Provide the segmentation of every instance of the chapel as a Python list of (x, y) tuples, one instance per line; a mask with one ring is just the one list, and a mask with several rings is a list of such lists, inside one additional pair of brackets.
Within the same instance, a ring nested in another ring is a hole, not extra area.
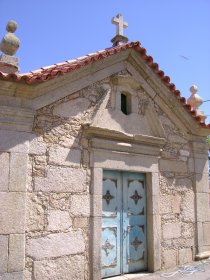
[(19, 62), (15, 54), (21, 42), (14, 33), (17, 27), (16, 22), (12, 20), (6, 25), (7, 32), (0, 44), (0, 147), (0, 280), (96, 280), (135, 273), (153, 272), (186, 264), (210, 254), (210, 217), (208, 167), (208, 147), (206, 139), (210, 132), (210, 124), (206, 124), (204, 112), (198, 110), (202, 100), (195, 85), (190, 87), (191, 95), (187, 101), (139, 42), (131, 42), (123, 35), (123, 31), (128, 25), (120, 14), (112, 19), (117, 28), (116, 36), (112, 40), (112, 46), (85, 56), (52, 65), (24, 74), (19, 73)]

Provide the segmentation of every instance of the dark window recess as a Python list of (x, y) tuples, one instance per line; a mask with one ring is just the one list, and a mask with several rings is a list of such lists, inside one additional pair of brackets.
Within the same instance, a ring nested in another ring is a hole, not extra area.
[(127, 96), (125, 94), (121, 94), (121, 110), (126, 116), (128, 114), (127, 109)]

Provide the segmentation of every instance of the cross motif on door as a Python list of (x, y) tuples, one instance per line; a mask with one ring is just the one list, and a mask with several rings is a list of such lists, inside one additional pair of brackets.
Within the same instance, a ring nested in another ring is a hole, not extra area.
[(139, 199), (143, 198), (138, 194), (137, 190), (135, 190), (134, 194), (131, 196), (129, 197), (134, 200), (135, 204), (137, 205)]
[(106, 193), (103, 197), (103, 199), (105, 199), (107, 203), (108, 206), (109, 204), (112, 198), (113, 200), (114, 196), (111, 195), (109, 190), (108, 189)]
[(115, 246), (111, 244), (108, 240), (108, 238), (105, 243), (106, 244), (102, 246), (103, 250), (105, 251), (107, 256), (108, 256), (110, 252)]
[(138, 237), (134, 237), (136, 238), (131, 242), (131, 246), (132, 244), (137, 252), (138, 247), (143, 243), (139, 240), (138, 241)]

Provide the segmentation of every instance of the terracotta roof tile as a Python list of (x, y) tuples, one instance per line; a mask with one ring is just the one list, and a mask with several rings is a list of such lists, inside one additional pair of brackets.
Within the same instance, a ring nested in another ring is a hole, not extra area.
[(185, 109), (195, 120), (202, 127), (210, 129), (210, 124), (206, 124), (201, 121), (200, 117), (196, 116), (196, 111), (192, 110), (191, 106), (186, 103), (186, 100), (183, 96), (182, 98), (179, 90), (177, 90), (174, 84), (170, 82), (170, 77), (166, 76), (164, 72), (159, 69), (159, 65), (153, 61), (152, 56), (148, 56), (145, 48), (143, 48), (139, 42), (133, 42), (123, 45), (109, 48), (75, 59), (40, 68), (40, 69), (33, 71), (29, 73), (19, 74), (5, 74), (0, 71), (0, 79), (7, 81), (25, 83), (30, 85), (32, 84), (44, 82), (48, 80), (80, 68), (88, 64), (115, 54), (131, 48), (135, 49), (145, 61), (150, 68), (157, 74), (165, 85), (174, 95), (179, 101)]

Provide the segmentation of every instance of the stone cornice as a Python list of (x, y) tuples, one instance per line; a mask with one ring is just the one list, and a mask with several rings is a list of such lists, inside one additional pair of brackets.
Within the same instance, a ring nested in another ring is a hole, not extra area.
[[(32, 85), (21, 84), (17, 84), (17, 87), (15, 92), (15, 96), (22, 97), (29, 99), (33, 99), (47, 94), (51, 92), (62, 88), (69, 85), (70, 83), (77, 82), (82, 79), (86, 79), (89, 84), (95, 82), (91, 80), (93, 74), (97, 75), (97, 72), (105, 70), (107, 77), (113, 74), (105, 69), (111, 67), (126, 60), (132, 50), (128, 49), (122, 53), (116, 54), (113, 56), (108, 57), (102, 60), (99, 60), (93, 63), (71, 72), (65, 75), (56, 77), (56, 78), (50, 80), (43, 83)], [(116, 68), (115, 73), (121, 70)]]
[(82, 77), (78, 76), (77, 79), (70, 81), (72, 82), (65, 83), (61, 86), (53, 90), (48, 89), (47, 93), (39, 96), (25, 103), (28, 107), (33, 109), (36, 110), (56, 101), (78, 91), (95, 83), (104, 79), (109, 78), (112, 74), (117, 72), (123, 70), (125, 67), (124, 63), (118, 63), (111, 65), (111, 66), (96, 72), (91, 73), (87, 71), (86, 76)]
[(84, 132), (87, 137), (91, 140), (91, 147), (93, 148), (109, 150), (121, 152), (134, 153), (142, 154), (147, 155), (159, 156), (161, 149), (165, 143), (166, 139), (157, 137), (142, 135), (134, 135), (107, 129), (103, 128), (95, 127), (86, 125), (84, 128)]
[(0, 81), (1, 88), (0, 90), (0, 94), (6, 96), (12, 96), (20, 98), (24, 107), (36, 110), (83, 88), (100, 80), (107, 78), (120, 71), (127, 68), (132, 75), (132, 77), (123, 77), (119, 76), (112, 79), (114, 84), (126, 84), (135, 90), (137, 90), (140, 84), (150, 96), (181, 130), (185, 132), (186, 136), (190, 139), (191, 135), (196, 135), (207, 136), (209, 133), (209, 129), (202, 128), (200, 124), (193, 120), (193, 119), (170, 91), (151, 69), (145, 64), (145, 62), (138, 54), (135, 50), (129, 49), (125, 51), (95, 62), (62, 76), (59, 76), (44, 83), (32, 85), (31, 86), (24, 84), (5, 81)]
[(138, 81), (142, 82), (142, 86), (145, 90), (150, 96), (160, 107), (177, 125), (181, 129), (187, 133), (191, 132), (191, 134), (198, 135), (207, 136), (209, 133), (209, 129), (203, 128), (195, 120), (194, 122), (192, 118), (189, 114), (170, 91), (151, 69), (146, 65), (144, 60), (140, 57), (138, 55), (135, 51), (132, 51), (129, 57), (127, 66), (129, 71), (134, 74), (134, 78)]

